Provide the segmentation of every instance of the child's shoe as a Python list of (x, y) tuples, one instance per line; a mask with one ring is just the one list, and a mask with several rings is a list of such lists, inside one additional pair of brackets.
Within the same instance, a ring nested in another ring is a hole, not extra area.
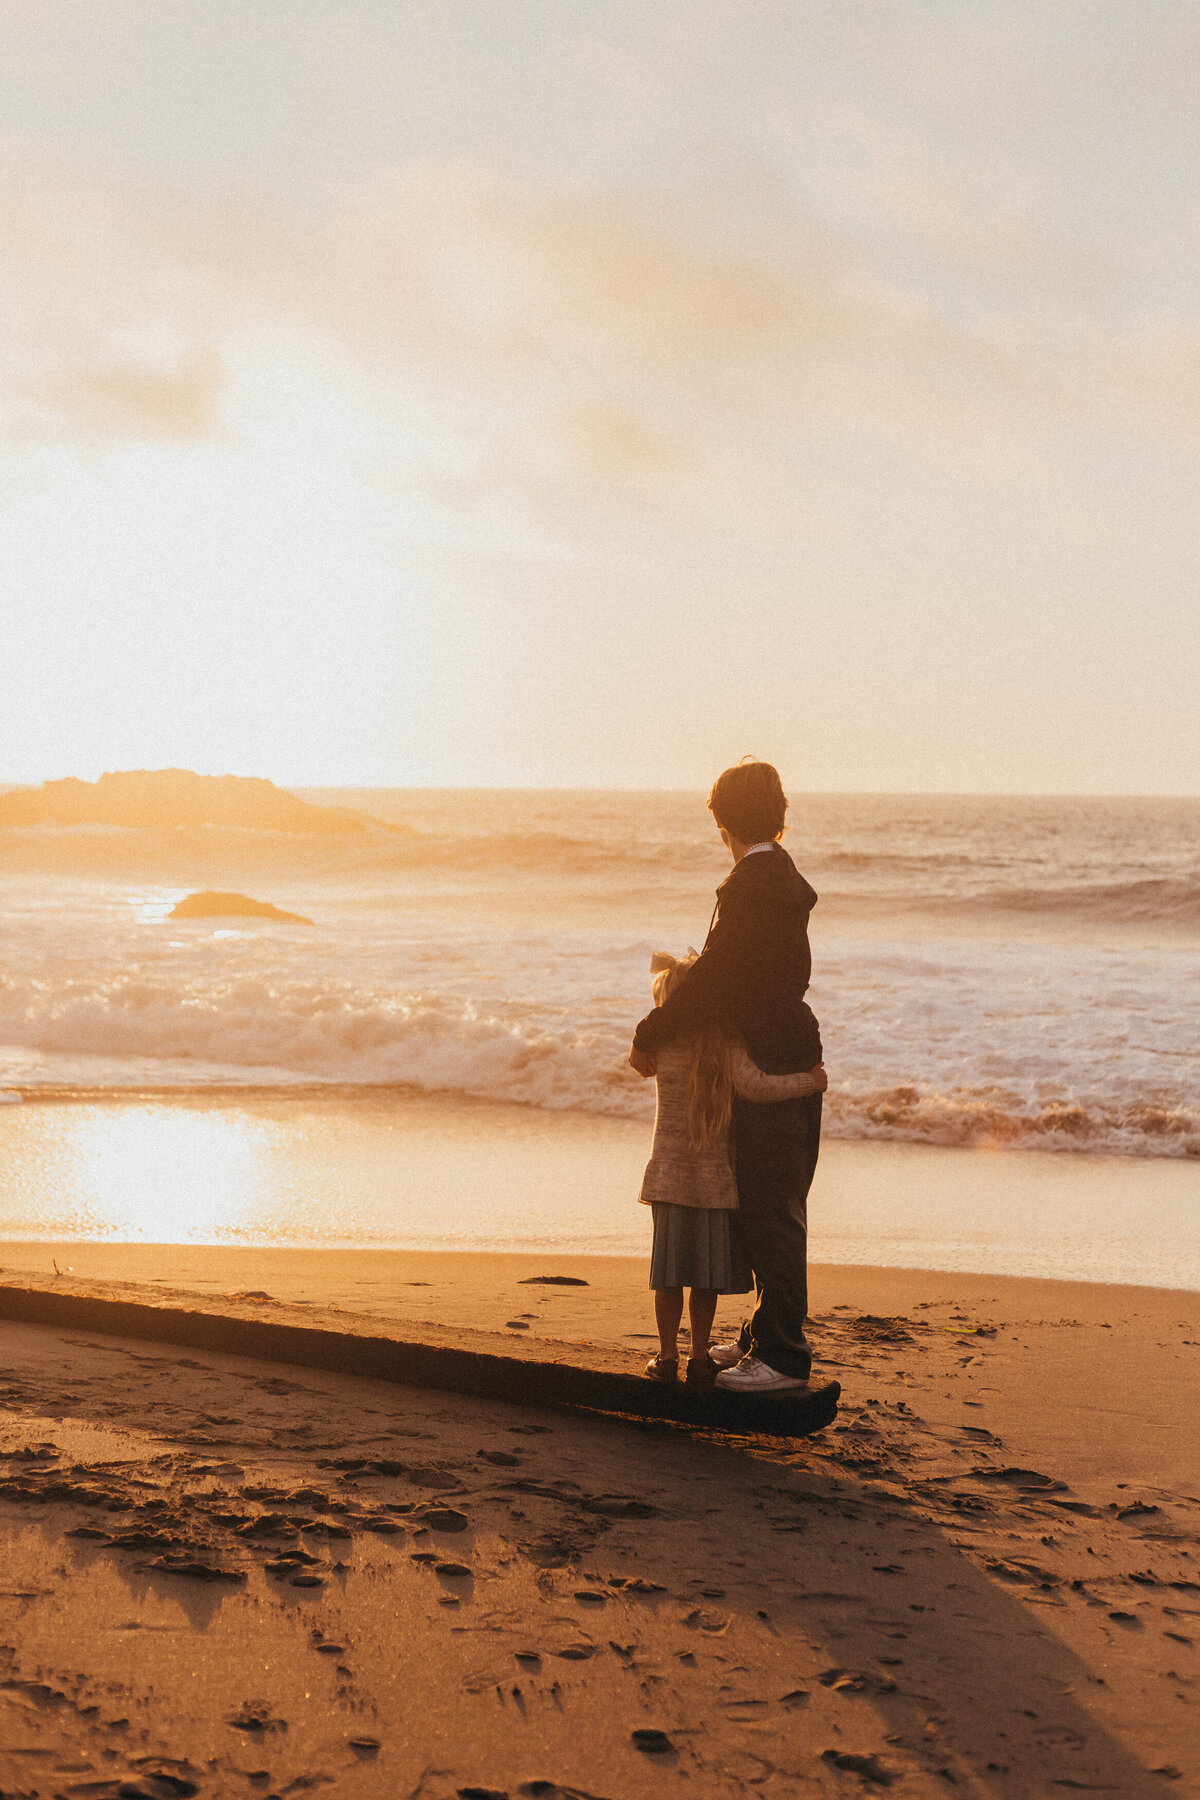
[(663, 1382), (675, 1382), (678, 1378), (679, 1357), (665, 1358), (660, 1355), (656, 1355), (646, 1364), (645, 1373), (649, 1378)]
[(686, 1370), (686, 1385), (708, 1388), (715, 1385), (718, 1369), (707, 1353), (701, 1357), (689, 1357)]

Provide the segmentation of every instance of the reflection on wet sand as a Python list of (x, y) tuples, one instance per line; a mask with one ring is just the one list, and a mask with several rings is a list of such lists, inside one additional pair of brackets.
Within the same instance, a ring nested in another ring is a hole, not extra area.
[[(0, 1111), (5, 1213), (0, 1239), (500, 1251), (553, 1250), (578, 1254), (645, 1256), (648, 1212), (635, 1203), (648, 1148), (649, 1126), (636, 1121), (394, 1091), (309, 1092), (164, 1095), (79, 1101), (34, 1101)], [(810, 1255), (819, 1262), (986, 1272), (1200, 1289), (1200, 1161), (941, 1149), (931, 1146), (827, 1140), (810, 1203)]]

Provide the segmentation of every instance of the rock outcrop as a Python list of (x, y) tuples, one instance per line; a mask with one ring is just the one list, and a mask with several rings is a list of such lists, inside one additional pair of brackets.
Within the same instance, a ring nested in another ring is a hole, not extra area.
[(73, 778), (45, 782), (37, 789), (20, 789), (0, 794), (0, 827), (51, 824), (66, 826), (90, 824), (155, 829), (225, 827), (303, 834), (360, 834), (378, 823), (349, 809), (315, 805), (301, 800), (266, 779), (228, 775), (208, 776), (181, 769), (105, 773), (94, 784)]
[(167, 917), (173, 920), (222, 917), (253, 917), (310, 925), (314, 922), (301, 915), (277, 908), (272, 903), (256, 900), (243, 894), (205, 890), (188, 895), (176, 905)]

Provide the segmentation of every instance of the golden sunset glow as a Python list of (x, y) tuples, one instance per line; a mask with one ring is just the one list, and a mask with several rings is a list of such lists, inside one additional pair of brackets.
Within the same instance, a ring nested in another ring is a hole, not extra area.
[(0, 331), (1, 780), (171, 764), (313, 784), (699, 786), (730, 755), (752, 747), (810, 788), (1191, 793), (1200, 777), (1194, 718), (1198, 324), (1193, 284), (1196, 15), (1176, 5), (1074, 9), (761, 4), (434, 5), (44, 3), (0, 20), (0, 222), (6, 296)]
[(1200, 0), (0, 0), (0, 1799), (633, 1800), (1196, 1794), (1196, 1358), (1200, 1351), (1200, 287)]

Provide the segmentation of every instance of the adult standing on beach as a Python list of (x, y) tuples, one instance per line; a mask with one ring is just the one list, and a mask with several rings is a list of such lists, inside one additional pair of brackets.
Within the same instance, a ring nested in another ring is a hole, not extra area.
[[(655, 1051), (678, 1036), (715, 1026), (736, 1034), (762, 1071), (781, 1075), (810, 1069), (823, 1058), (817, 1022), (804, 998), (812, 971), (807, 919), (818, 897), (780, 844), (788, 805), (777, 770), (752, 758), (724, 771), (713, 785), (707, 803), (735, 866), (718, 890), (713, 920), (702, 954), (666, 1000), (638, 1023), (629, 1060), (641, 1076), (655, 1074)], [(755, 1278), (757, 1301), (736, 1345), (716, 1345), (710, 1352), (721, 1388), (747, 1392), (786, 1390), (807, 1382), (813, 1357), (804, 1332), (807, 1309), (807, 1198), (818, 1158), (822, 1097), (820, 1093), (771, 1105), (735, 1098), (731, 1134), (738, 1193), (737, 1228)]]

